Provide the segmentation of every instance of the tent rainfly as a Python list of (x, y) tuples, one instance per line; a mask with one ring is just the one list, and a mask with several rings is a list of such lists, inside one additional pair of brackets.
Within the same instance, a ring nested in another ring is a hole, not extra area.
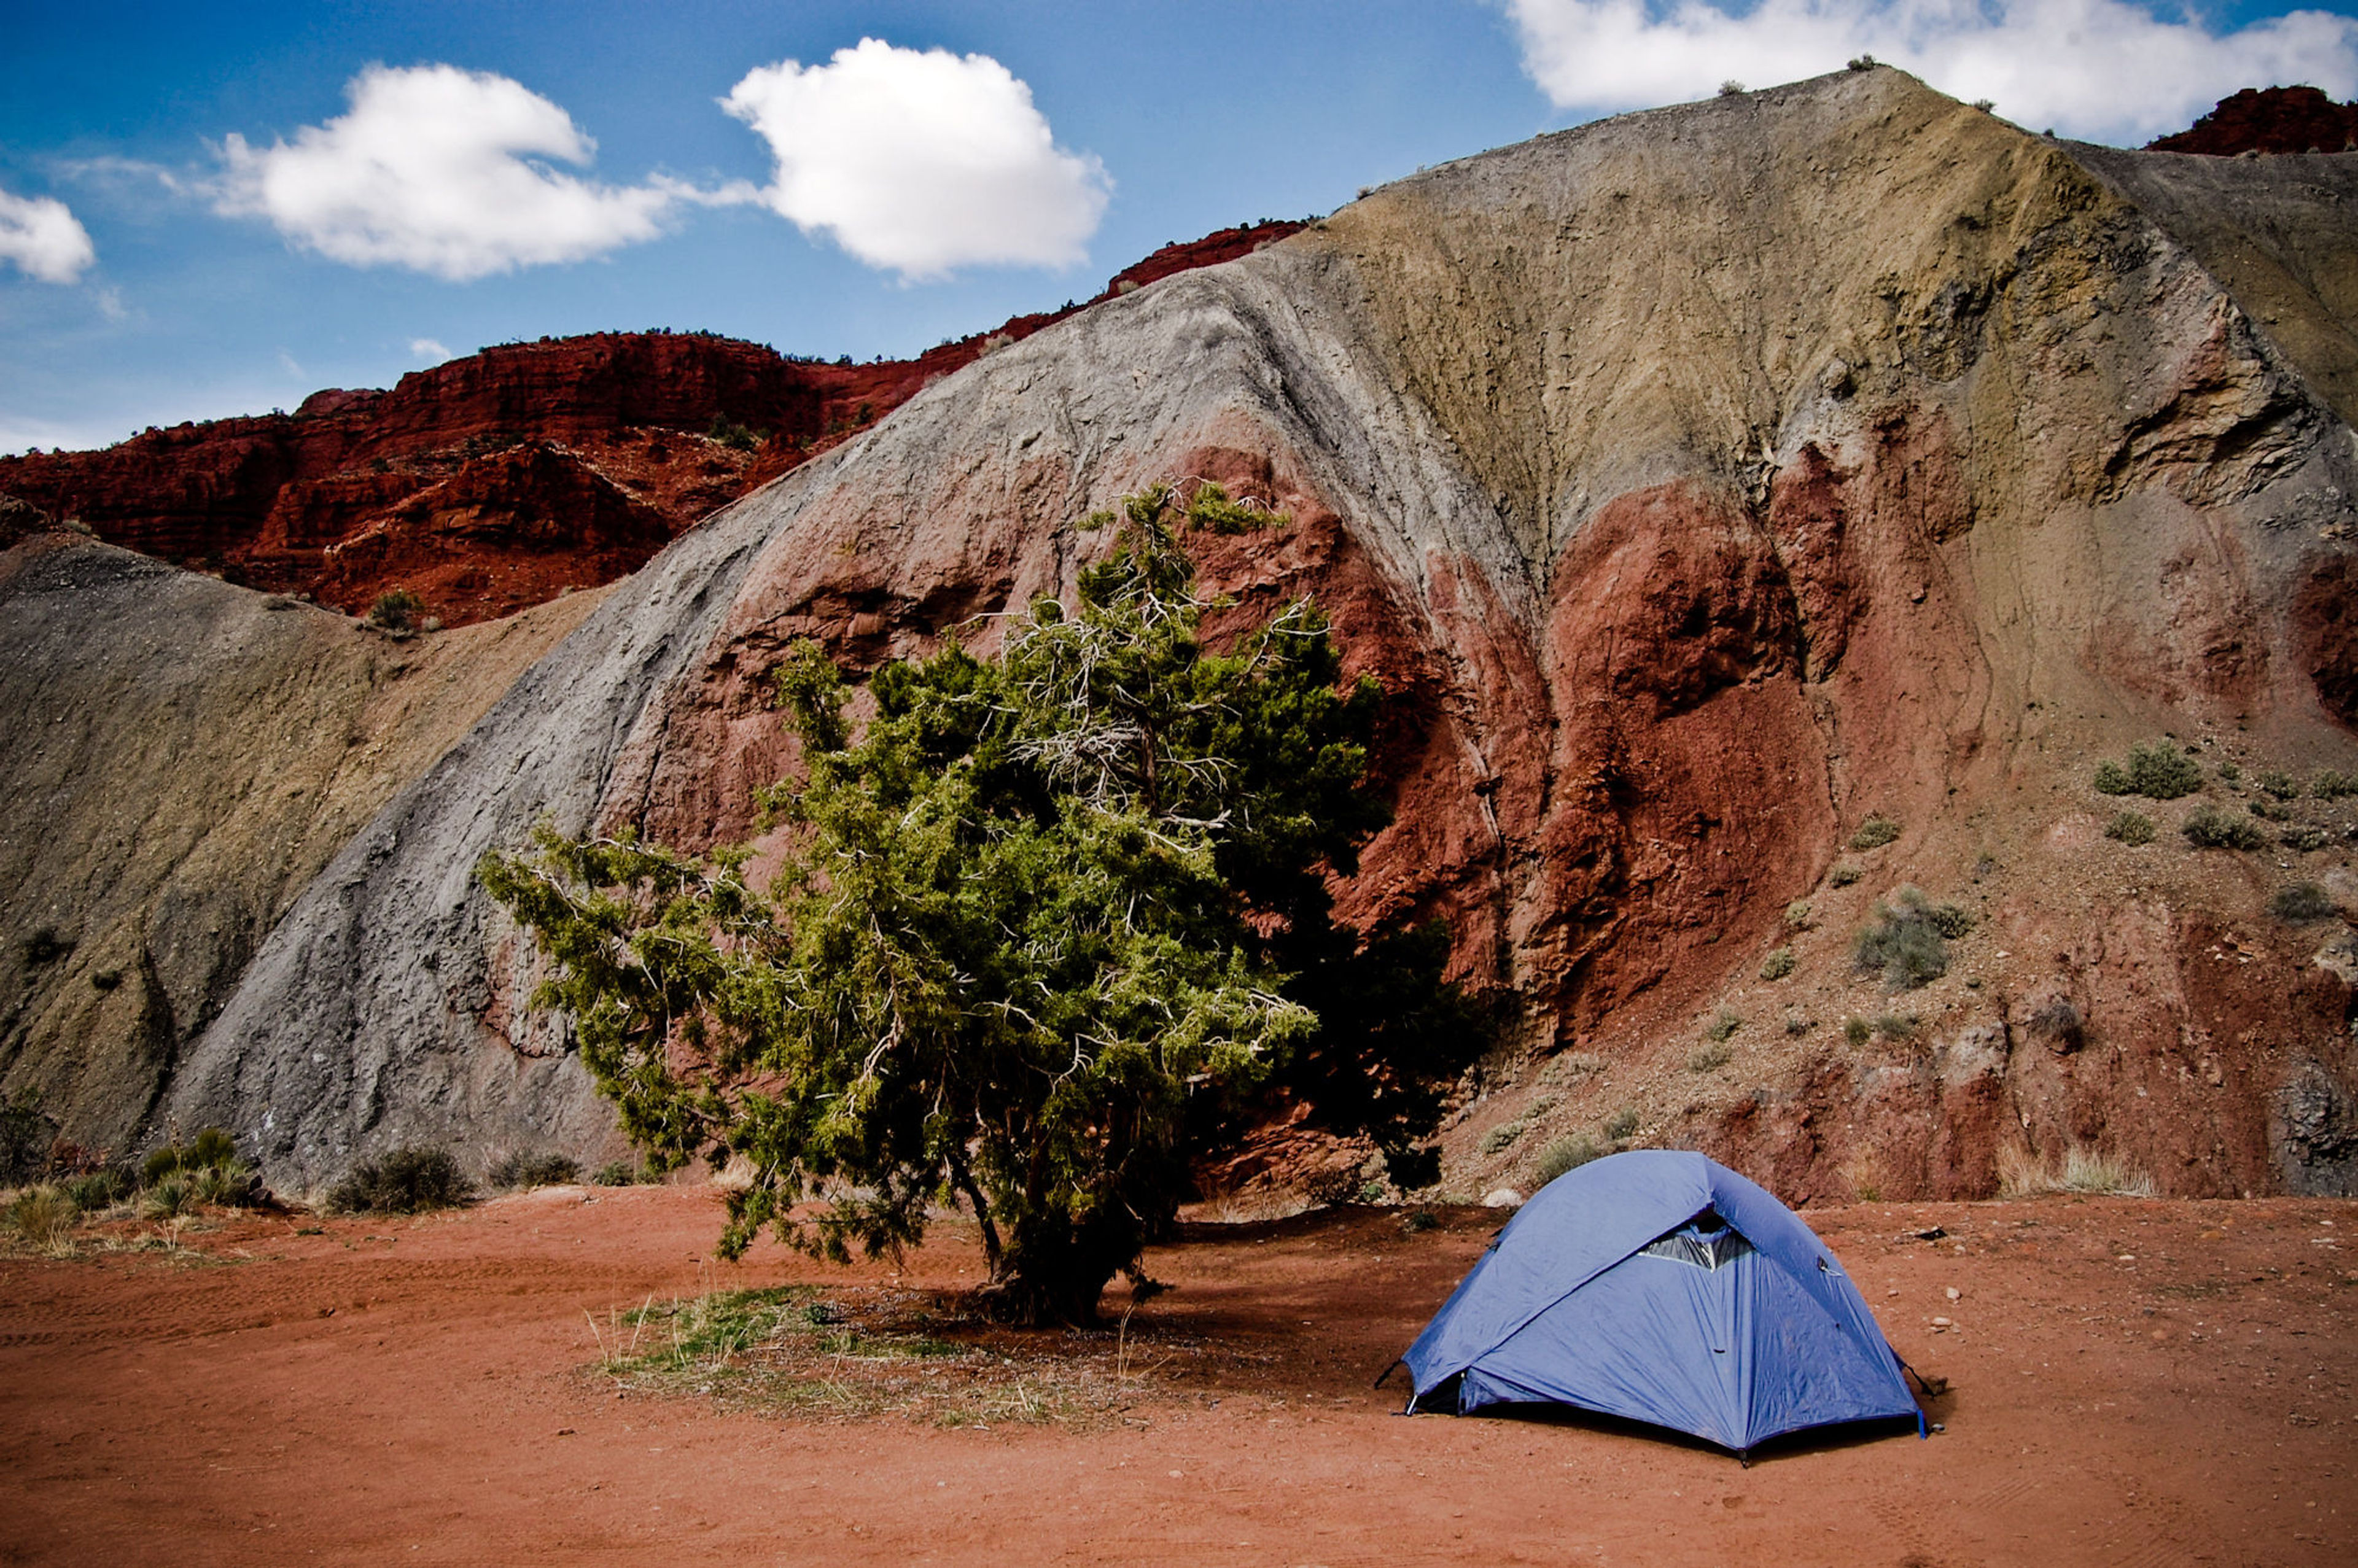
[(1402, 1357), (1414, 1383), (1409, 1411), (1448, 1409), (1462, 1413), (1501, 1402), (1552, 1402), (1674, 1429), (1745, 1455), (1769, 1438), (1813, 1426), (1899, 1417), (1925, 1421), (1906, 1384), (1902, 1367), (1843, 1267), (1803, 1222), (1759, 1185), (1695, 1152), (1638, 1150), (1594, 1161), (1549, 1183), (1508, 1225)]

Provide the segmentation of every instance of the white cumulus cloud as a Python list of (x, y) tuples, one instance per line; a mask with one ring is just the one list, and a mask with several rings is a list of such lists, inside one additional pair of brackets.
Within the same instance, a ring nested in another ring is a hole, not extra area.
[(453, 357), (450, 350), (438, 340), (428, 337), (420, 337), (410, 340), (408, 346), (411, 356), (429, 365), (441, 363)]
[(55, 284), (71, 284), (96, 261), (96, 252), (88, 232), (63, 202), (51, 198), (23, 198), (0, 189), (0, 260), (7, 261), (34, 278)]
[(1082, 260), (1109, 199), (1111, 182), (1098, 158), (1058, 148), (1028, 86), (989, 56), (907, 49), (870, 38), (814, 67), (789, 60), (751, 70), (722, 103), (769, 143), (778, 168), (762, 199), (806, 232), (825, 232), (853, 256), (913, 278), (935, 277), (972, 263), (1063, 265)]
[(554, 165), (588, 166), (596, 146), (561, 107), (505, 77), (440, 64), (406, 68), (369, 67), (347, 85), (349, 113), (260, 148), (233, 134), (223, 144), (225, 172), (214, 193), (222, 212), (265, 217), (288, 239), (332, 259), (357, 265), (395, 265), (460, 282), (528, 265), (578, 261), (658, 235), (666, 211), (678, 200), (707, 198), (668, 180), (622, 188), (589, 180)]
[(1761, 86), (1823, 73), (1863, 53), (1900, 67), (1959, 99), (1990, 99), (2008, 119), (2086, 138), (2134, 142), (2183, 127), (2240, 87), (2309, 82), (2344, 99), (2358, 92), (2358, 19), (2313, 10), (2293, 12), (2223, 33), (2174, 6), (2167, 17), (2126, 0), (1764, 0), (1740, 12), (1708, 0), (1509, 0), (1530, 75), (1559, 107), (1615, 111), (1706, 96), (1726, 79)]

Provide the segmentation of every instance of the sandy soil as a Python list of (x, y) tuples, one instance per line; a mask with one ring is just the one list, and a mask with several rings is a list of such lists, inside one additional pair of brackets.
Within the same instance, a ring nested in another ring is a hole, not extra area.
[(703, 1190), (554, 1188), (421, 1220), (252, 1218), (182, 1238), (182, 1251), (0, 1258), (0, 1563), (2344, 1563), (2358, 1561), (2358, 1413), (2349, 1407), (2358, 1339), (2358, 1205), (2315, 1200), (2168, 1204), (2118, 1199), (1847, 1207), (1808, 1215), (1858, 1278), (1903, 1357), (1953, 1385), (1931, 1408), (1944, 1433), (1792, 1447), (1754, 1461), (1600, 1425), (1512, 1419), (1396, 1418), (1400, 1387), (1368, 1388), (1478, 1251), (1499, 1217), (1468, 1209), (1412, 1234), (1395, 1211), (1335, 1210), (1256, 1225), (1198, 1226), (1150, 1263), (1175, 1289), (1137, 1311), (1128, 1332), (983, 1344), (1116, 1395), (1065, 1422), (966, 1424), (889, 1413), (851, 1420), (756, 1412), (692, 1393), (652, 1395), (598, 1370), (600, 1325), (647, 1299), (806, 1280), (854, 1312), (925, 1299), (974, 1279), (974, 1251), (952, 1230), (904, 1263), (838, 1271), (767, 1249), (740, 1267), (710, 1262), (714, 1200)]

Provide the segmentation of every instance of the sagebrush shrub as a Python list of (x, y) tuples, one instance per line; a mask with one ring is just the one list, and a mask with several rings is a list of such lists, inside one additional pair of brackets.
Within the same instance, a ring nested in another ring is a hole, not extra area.
[(2174, 799), (2192, 793), (2201, 786), (2201, 772), (2198, 763), (2179, 747), (2167, 740), (2132, 746), (2125, 767), (2107, 761), (2098, 765), (2093, 784), (2100, 794), (2134, 795), (2158, 800)]
[(1780, 946), (1768, 953), (1763, 959), (1758, 971), (1759, 978), (1764, 981), (1775, 981), (1790, 976), (1794, 970), (1796, 963), (1790, 946)]
[(2323, 919), (2334, 914), (2336, 907), (2333, 900), (2322, 886), (2313, 881), (2302, 881), (2281, 888), (2269, 901), (2268, 908), (2271, 914), (2290, 924), (2306, 924)]
[(1608, 1117), (1602, 1125), (1606, 1137), (1617, 1141), (1627, 1139), (1637, 1131), (1640, 1124), (1639, 1114), (1634, 1107), (1624, 1107)]
[(2322, 799), (2335, 799), (2358, 794), (2358, 775), (2327, 769), (2316, 774), (2311, 784), (2310, 792), (2315, 797)]
[(2104, 830), (2106, 838), (2132, 846), (2150, 844), (2156, 836), (2155, 826), (2149, 818), (2137, 812), (2124, 810), (2114, 816)]
[(2265, 848), (2267, 839), (2262, 828), (2250, 816), (2231, 815), (2206, 806), (2192, 813), (2180, 829), (2190, 846), (2200, 849), (2223, 849), (2249, 851)]
[(1948, 963), (1947, 940), (1970, 929), (1973, 916), (1954, 904), (1934, 905), (1919, 889), (1903, 885), (1887, 903), (1877, 903), (1871, 924), (1859, 933), (1854, 943), (1854, 965), (1860, 973), (1881, 973), (1887, 988), (1894, 991), (1916, 989), (1946, 973)]
[(1574, 1133), (1553, 1141), (1541, 1152), (1535, 1172), (1540, 1183), (1545, 1184), (1570, 1171), (1601, 1157), (1610, 1151), (1587, 1133)]
[(1850, 849), (1865, 850), (1885, 846), (1897, 840), (1900, 835), (1900, 827), (1897, 822), (1877, 813), (1871, 815), (1861, 822), (1849, 841)]
[(327, 1206), (337, 1212), (416, 1213), (463, 1204), (472, 1196), (473, 1187), (448, 1151), (434, 1146), (406, 1146), (361, 1162), (329, 1190)]
[(365, 619), (368, 624), (388, 633), (405, 634), (414, 631), (425, 606), (418, 596), (406, 589), (396, 588), (379, 594), (373, 601)]
[(571, 1184), (579, 1177), (579, 1162), (568, 1156), (556, 1152), (510, 1153), (494, 1163), (487, 1173), (487, 1182), (492, 1187), (514, 1190)]

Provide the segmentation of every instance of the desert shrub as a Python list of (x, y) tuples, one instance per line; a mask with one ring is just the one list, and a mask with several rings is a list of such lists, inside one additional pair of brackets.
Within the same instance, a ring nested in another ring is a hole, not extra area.
[(514, 1190), (571, 1184), (579, 1178), (579, 1163), (568, 1156), (553, 1152), (509, 1153), (493, 1163), (487, 1174), (487, 1184), (498, 1189)]
[(2311, 782), (2310, 794), (2319, 799), (2336, 799), (2358, 794), (2358, 775), (2326, 769), (2317, 773)]
[(416, 1213), (463, 1204), (472, 1196), (472, 1186), (449, 1152), (438, 1147), (416, 1145), (398, 1148), (356, 1165), (329, 1190), (327, 1206), (337, 1212)]
[(2074, 1002), (2061, 994), (2049, 997), (2031, 1011), (2027, 1021), (2028, 1031), (2061, 1054), (2068, 1054), (2080, 1048), (2084, 1040), (2085, 1019)]
[(1535, 1170), (1539, 1183), (1543, 1185), (1570, 1171), (1601, 1157), (1610, 1151), (1586, 1133), (1576, 1133), (1554, 1140), (1541, 1153)]
[(2241, 770), (2238, 764), (2231, 761), (2223, 761), (2218, 766), (2216, 772), (2221, 781), (2232, 784), (2237, 783), (2241, 777)]
[(1617, 1110), (1603, 1122), (1603, 1130), (1607, 1137), (1617, 1141), (1634, 1135), (1640, 1124), (1639, 1114), (1634, 1107), (1625, 1107)]
[(67, 1247), (69, 1235), (80, 1219), (80, 1210), (70, 1195), (58, 1187), (44, 1185), (20, 1192), (8, 1206), (6, 1216), (7, 1225), (24, 1243), (44, 1251), (58, 1251)]
[(1429, 1208), (1419, 1207), (1410, 1210), (1401, 1216), (1401, 1227), (1404, 1234), (1414, 1235), (1438, 1228), (1440, 1222), (1438, 1216)]
[(1863, 874), (1862, 867), (1848, 863), (1836, 864), (1830, 874), (1829, 880), (1832, 885), (1838, 888), (1850, 886), (1860, 881)]
[(1526, 1123), (1514, 1119), (1493, 1129), (1481, 1140), (1480, 1152), (1485, 1155), (1496, 1155), (1504, 1152), (1514, 1144), (1526, 1130)]
[(1698, 1047), (1688, 1055), (1687, 1064), (1689, 1070), (1699, 1074), (1714, 1071), (1726, 1065), (1732, 1058), (1732, 1049), (1722, 1041), (1714, 1040)]
[(1869, 1022), (1864, 1018), (1853, 1016), (1845, 1019), (1844, 1028), (1846, 1043), (1854, 1049), (1864, 1047), (1872, 1038), (1873, 1030)]
[(1795, 968), (1795, 960), (1790, 946), (1780, 946), (1768, 953), (1763, 959), (1758, 971), (1759, 978), (1764, 981), (1775, 981), (1790, 976)]
[(414, 593), (403, 588), (395, 588), (379, 594), (373, 602), (365, 619), (368, 624), (389, 633), (405, 635), (416, 629), (416, 622), (424, 608), (423, 601)]
[(104, 1168), (70, 1178), (61, 1186), (79, 1209), (84, 1212), (98, 1212), (112, 1207), (131, 1195), (133, 1184), (127, 1173), (117, 1169)]
[(1878, 813), (1871, 815), (1861, 823), (1849, 840), (1849, 847), (1856, 850), (1866, 850), (1887, 845), (1897, 840), (1900, 835), (1900, 827), (1897, 822)]
[(1743, 95), (1747, 90), (1742, 82), (1734, 79), (1726, 79), (1718, 87), (1718, 96), (1725, 98)]
[(2290, 821), (2290, 814), (2285, 807), (2256, 799), (2248, 803), (2246, 809), (2251, 816), (2265, 821), (2282, 822)]
[(2190, 846), (2200, 849), (2224, 849), (2237, 850), (2255, 850), (2266, 847), (2266, 833), (2248, 816), (2234, 816), (2206, 806), (2192, 813), (2180, 829)]
[(1785, 925), (1795, 929), (1804, 929), (1810, 925), (1812, 910), (1812, 902), (1804, 897), (1790, 902), (1784, 913)]
[(2300, 792), (2299, 785), (2289, 773), (2282, 770), (2264, 770), (2255, 776), (2261, 789), (2277, 798), (2288, 800), (2297, 797)]
[(2291, 827), (2279, 836), (2279, 843), (2285, 848), (2302, 853), (2313, 852), (2325, 849), (2332, 841), (2332, 835), (2326, 829), (2316, 826), (2303, 825)]
[(19, 944), (19, 954), (27, 968), (38, 968), (57, 962), (71, 953), (76, 944), (51, 925), (42, 925), (27, 935)]
[(2294, 924), (2307, 924), (2326, 918), (2335, 913), (2335, 903), (2324, 888), (2313, 881), (2302, 881), (2284, 887), (2272, 896), (2268, 904), (2269, 913), (2280, 920)]
[(1920, 1026), (1920, 1021), (1912, 1015), (1886, 1012), (1877, 1016), (1872, 1022), (1872, 1030), (1875, 1036), (1888, 1041), (1901, 1041), (1913, 1038)]
[(708, 438), (731, 449), (749, 452), (757, 449), (763, 438), (762, 435), (742, 424), (730, 419), (725, 414), (716, 415), (706, 433)]
[(2201, 767), (2179, 747), (2166, 740), (2131, 747), (2125, 767), (2107, 762), (2099, 765), (2094, 783), (2098, 792), (2115, 795), (2135, 795), (2156, 800), (2177, 799), (2201, 787)]
[(1594, 1053), (1574, 1051), (1563, 1053), (1551, 1059), (1541, 1071), (1541, 1082), (1551, 1083), (1584, 1076), (1602, 1071), (1606, 1064), (1603, 1057)]
[(2108, 823), (2104, 830), (2105, 837), (2130, 846), (2140, 846), (2151, 843), (2156, 836), (2155, 826), (2149, 818), (2135, 811), (2125, 810), (2116, 814)]
[(648, 1178), (640, 1167), (628, 1162), (613, 1161), (600, 1167), (591, 1177), (592, 1184), (604, 1187), (618, 1187), (633, 1185)]
[(1706, 1026), (1704, 1032), (1708, 1040), (1714, 1043), (1724, 1043), (1740, 1029), (1743, 1022), (1741, 1017), (1729, 1009), (1722, 1008), (1717, 1012), (1711, 1023)]
[(218, 1127), (203, 1129), (185, 1145), (165, 1145), (150, 1152), (141, 1169), (142, 1205), (151, 1213), (162, 1215), (184, 1213), (200, 1206), (254, 1206), (265, 1199), (256, 1172), (237, 1155), (233, 1138)]
[(1877, 903), (1871, 923), (1858, 934), (1854, 945), (1854, 965), (1859, 973), (1881, 973), (1889, 990), (1912, 989), (1945, 974), (1948, 963), (1947, 938), (1971, 928), (1972, 916), (1953, 904), (1933, 905), (1919, 889), (1905, 885), (1895, 892), (1890, 902)]
[(1861, 72), (1872, 70), (1877, 62), (1871, 54), (1864, 54), (1851, 59), (1847, 63), (1847, 69), (1855, 72)]

